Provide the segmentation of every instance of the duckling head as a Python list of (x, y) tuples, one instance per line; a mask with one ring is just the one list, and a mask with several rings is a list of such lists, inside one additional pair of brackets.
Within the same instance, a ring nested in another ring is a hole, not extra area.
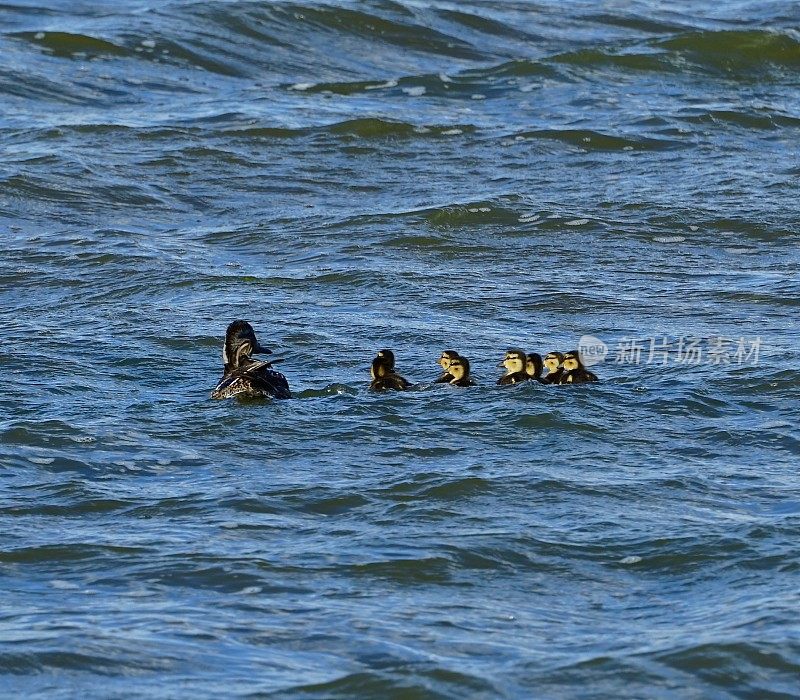
[(507, 350), (503, 360), (498, 365), (498, 367), (505, 367), (508, 373), (510, 374), (524, 371), (526, 364), (526, 353), (522, 350), (514, 348)]
[(377, 357), (372, 361), (371, 370), (371, 378), (374, 380), (380, 379), (386, 377), (391, 371), (385, 357), (381, 357), (380, 352)]
[(564, 354), (562, 365), (566, 371), (573, 371), (582, 367), (582, 363), (578, 351), (572, 351)]
[(252, 327), (247, 321), (237, 320), (228, 325), (223, 350), (223, 361), (226, 369), (238, 367), (244, 360), (249, 359), (252, 354), (271, 354), (271, 350), (260, 345)]
[(446, 368), (449, 374), (453, 377), (453, 381), (459, 381), (469, 378), (470, 368), (469, 360), (466, 357), (458, 356), (452, 359), (448, 367)]
[(442, 369), (446, 372), (450, 366), (451, 362), (455, 359), (459, 357), (458, 353), (453, 350), (444, 350), (438, 360), (438, 364), (442, 367)]
[(561, 365), (564, 358), (562, 353), (553, 351), (547, 354), (544, 359), (543, 362), (544, 365), (550, 373), (556, 372)]
[(393, 351), (389, 349), (382, 349), (377, 353), (377, 357), (383, 359), (389, 372), (393, 371), (395, 367), (395, 357)]
[(541, 376), (543, 368), (543, 361), (541, 356), (537, 353), (531, 353), (527, 355), (526, 362), (526, 372), (531, 379), (539, 379)]

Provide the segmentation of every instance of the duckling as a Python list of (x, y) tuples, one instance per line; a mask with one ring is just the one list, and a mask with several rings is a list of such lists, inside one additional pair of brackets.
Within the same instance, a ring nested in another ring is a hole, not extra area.
[(526, 365), (525, 369), (529, 379), (533, 381), (542, 382), (543, 361), (541, 356), (537, 353), (529, 353), (526, 358)]
[(514, 384), (528, 380), (528, 376), (525, 370), (526, 362), (526, 353), (521, 349), (512, 349), (507, 350), (503, 361), (497, 364), (498, 367), (505, 367), (507, 371), (497, 382), (499, 385)]
[(257, 340), (252, 326), (247, 321), (237, 320), (228, 325), (223, 351), (223, 361), (224, 365), (223, 376), (211, 394), (211, 398), (222, 399), (236, 396), (240, 398), (277, 398), (281, 399), (292, 398), (286, 377), (281, 373), (271, 369), (271, 362), (252, 360), (252, 354), (271, 354), (271, 350), (260, 345)]
[(468, 359), (461, 356), (452, 359), (449, 366), (448, 371), (452, 378), (448, 383), (454, 386), (463, 387), (475, 386), (475, 382), (470, 378), (470, 364)]
[(572, 351), (564, 354), (562, 365), (564, 372), (559, 382), (560, 384), (594, 382), (599, 381), (597, 376), (585, 368), (582, 362), (578, 351)]
[(395, 356), (392, 350), (388, 349), (383, 349), (377, 352), (377, 358), (382, 358), (385, 362), (387, 366), (389, 372), (394, 372), (395, 366)]
[(564, 357), (562, 353), (554, 351), (549, 353), (545, 356), (543, 361), (544, 367), (548, 370), (548, 374), (541, 379), (544, 384), (558, 384), (564, 373), (564, 371), (561, 366)]
[(437, 363), (443, 368), (443, 373), (436, 379), (434, 383), (450, 383), (454, 376), (448, 371), (451, 361), (459, 357), (458, 353), (453, 350), (444, 350), (442, 353)]
[[(375, 391), (394, 390), (405, 390), (411, 385), (407, 380), (393, 371), (394, 361), (394, 355), (389, 351), (380, 351), (372, 363), (371, 368), (371, 380), (370, 389)], [(385, 354), (389, 352), (390, 358)]]

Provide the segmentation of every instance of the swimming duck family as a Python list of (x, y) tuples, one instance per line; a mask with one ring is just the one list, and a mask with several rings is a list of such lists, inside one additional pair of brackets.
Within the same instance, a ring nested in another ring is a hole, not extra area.
[[(272, 354), (271, 350), (260, 344), (250, 323), (239, 319), (228, 326), (223, 349), (223, 376), (210, 395), (214, 400), (234, 397), (247, 399), (264, 398), (286, 399), (292, 396), (286, 377), (271, 366), (280, 360), (255, 360), (252, 356), (256, 354)], [(597, 375), (586, 369), (577, 350), (564, 353), (553, 351), (543, 357), (537, 353), (527, 353), (519, 348), (509, 348), (498, 365), (506, 371), (497, 381), (497, 385), (512, 385), (528, 381), (544, 384), (575, 384), (599, 381)], [(375, 355), (370, 368), (370, 389), (374, 391), (403, 391), (412, 387), (412, 383), (397, 372), (395, 353), (389, 349), (382, 349)], [(444, 350), (437, 361), (443, 371), (432, 383), (447, 384), (460, 388), (476, 386), (471, 374), (469, 359), (454, 350)]]
[[(497, 366), (506, 369), (505, 373), (497, 381), (497, 385), (512, 385), (528, 381), (532, 381), (543, 384), (574, 384), (599, 381), (597, 376), (585, 368), (577, 350), (564, 353), (555, 351), (548, 353), (544, 358), (538, 353), (528, 353), (518, 348), (509, 348)], [(410, 382), (395, 372), (395, 355), (390, 349), (380, 350), (373, 362), (371, 370), (371, 389), (378, 391), (389, 390), (404, 390), (413, 386)], [(445, 383), (460, 387), (476, 386), (470, 374), (470, 361), (455, 350), (444, 350), (437, 361), (443, 371), (432, 383), (437, 384)], [(542, 376), (546, 368), (547, 374)]]

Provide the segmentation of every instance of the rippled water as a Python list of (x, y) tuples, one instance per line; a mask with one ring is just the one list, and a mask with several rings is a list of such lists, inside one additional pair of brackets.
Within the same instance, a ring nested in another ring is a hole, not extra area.
[[(481, 2), (74, 2), (13, 0), (0, 6), (0, 216), (4, 394), (0, 402), (0, 686), (8, 697), (260, 696), (316, 698), (673, 697), (796, 698), (800, 665), (799, 337), (800, 9), (787, 2)], [(245, 317), (281, 357), (296, 400), (274, 403), (211, 402), (225, 325)], [(587, 333), (609, 345), (599, 386), (496, 388), (496, 364), (507, 346), (570, 350)], [(678, 363), (679, 338), (759, 341), (759, 361)], [(380, 347), (392, 347), (418, 391), (388, 396), (367, 392), (369, 360)], [(469, 356), (481, 386), (467, 391), (432, 385), (439, 351), (452, 347)], [(644, 350), (640, 362), (612, 360), (628, 339), (665, 338), (673, 346), (665, 364)]]

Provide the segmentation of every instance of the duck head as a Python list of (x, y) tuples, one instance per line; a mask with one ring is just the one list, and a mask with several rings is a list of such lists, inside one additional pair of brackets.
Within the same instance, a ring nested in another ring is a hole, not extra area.
[(453, 360), (459, 357), (458, 353), (453, 350), (444, 350), (437, 361), (444, 371), (448, 371), (449, 366)]
[(543, 369), (543, 361), (541, 356), (537, 353), (531, 353), (527, 355), (525, 371), (531, 379), (540, 379)]
[(512, 348), (506, 352), (503, 360), (498, 365), (498, 367), (505, 367), (508, 374), (511, 374), (524, 371), (527, 359), (524, 351)]
[(372, 360), (371, 371), (371, 378), (374, 380), (380, 379), (386, 377), (391, 371), (387, 359), (380, 354)]
[(446, 370), (453, 378), (452, 382), (457, 382), (469, 378), (470, 366), (468, 359), (461, 356), (457, 356), (451, 360)]
[(556, 372), (561, 365), (564, 358), (562, 353), (553, 351), (547, 354), (544, 359), (543, 364), (547, 369), (549, 373)]
[(381, 349), (377, 354), (377, 358), (383, 359), (388, 372), (392, 372), (395, 368), (395, 357), (393, 351), (389, 349)]
[(237, 368), (253, 354), (271, 354), (271, 350), (260, 345), (250, 324), (242, 320), (238, 320), (231, 323), (227, 329), (225, 343), (223, 349), (223, 360), (226, 371)]
[(583, 367), (578, 351), (571, 351), (564, 354), (562, 364), (563, 368), (567, 371), (573, 371)]

